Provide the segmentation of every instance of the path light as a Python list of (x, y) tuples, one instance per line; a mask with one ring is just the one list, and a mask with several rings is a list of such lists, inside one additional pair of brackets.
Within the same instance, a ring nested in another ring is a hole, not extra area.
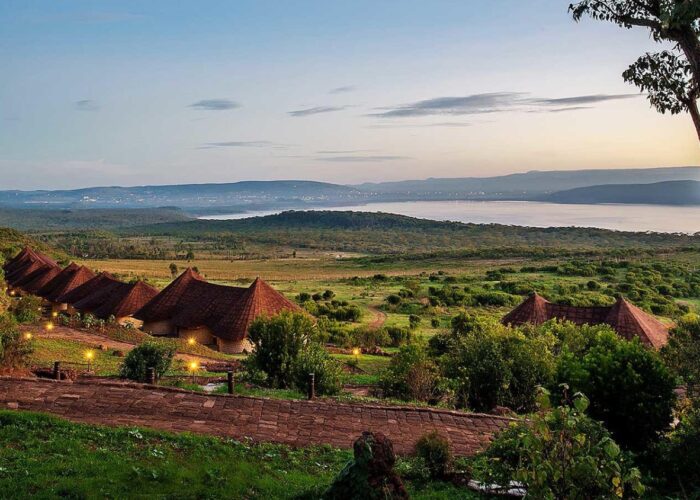
[(195, 361), (191, 361), (193, 362), (189, 363), (188, 367), (192, 374), (192, 382), (195, 383), (195, 374), (199, 367), (198, 363)]
[(24, 334), (25, 341), (26, 340), (31, 340), (33, 336), (32, 333), (28, 332)]
[(355, 362), (359, 362), (359, 357), (361, 352), (360, 348), (356, 347), (357, 348), (353, 348), (352, 352), (355, 358)]
[(45, 330), (48, 331), (52, 331), (54, 328), (54, 324), (51, 322), (47, 322), (45, 325)]
[(58, 312), (57, 311), (53, 311), (52, 313), (52, 317), (55, 318), (59, 317), (58, 316)]
[(95, 353), (91, 350), (89, 350), (85, 352), (85, 357), (87, 361), (88, 368), (88, 372), (92, 371), (91, 370), (91, 363), (94, 358)]
[(188, 344), (190, 345), (194, 345), (196, 343), (196, 339), (193, 337), (189, 337), (187, 341)]

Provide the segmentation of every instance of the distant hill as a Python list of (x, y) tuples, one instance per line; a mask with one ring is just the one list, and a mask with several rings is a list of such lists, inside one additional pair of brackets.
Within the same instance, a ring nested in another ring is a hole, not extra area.
[(536, 171), (491, 177), (441, 178), (431, 178), (423, 180), (411, 180), (394, 182), (366, 183), (354, 186), (359, 190), (385, 196), (392, 195), (397, 198), (424, 198), (447, 199), (451, 198), (528, 199), (545, 194), (582, 187), (610, 184), (654, 183), (663, 181), (686, 180), (700, 180), (700, 166), (640, 169), (620, 169), (557, 171)]
[(558, 171), (538, 171), (491, 177), (439, 178), (393, 182), (369, 183), (352, 186), (304, 180), (254, 181), (217, 184), (196, 184), (123, 187), (93, 187), (71, 190), (45, 191), (0, 191), (0, 207), (21, 208), (31, 207), (52, 209), (105, 208), (152, 208), (168, 206), (181, 208), (192, 214), (230, 213), (259, 210), (283, 210), (330, 206), (356, 206), (369, 202), (439, 200), (534, 200), (546, 195), (561, 191), (596, 185), (651, 183), (682, 180), (700, 181), (700, 167), (673, 167), (669, 168)]
[(233, 183), (166, 185), (123, 187), (116, 186), (106, 187), (92, 187), (72, 190), (0, 191), (0, 205), (13, 207), (106, 208), (125, 207), (123, 208), (173, 206), (182, 208), (221, 207), (229, 209), (263, 209), (272, 204), (276, 207), (288, 205), (301, 206), (326, 202), (335, 203), (353, 201), (366, 198), (366, 195), (351, 187), (335, 184), (311, 181), (281, 180), (277, 181), (245, 181)]
[(609, 184), (592, 186), (561, 191), (543, 197), (542, 200), (559, 203), (580, 204), (612, 203), (629, 204), (693, 205), (700, 205), (700, 182), (689, 180), (679, 180), (645, 184)]

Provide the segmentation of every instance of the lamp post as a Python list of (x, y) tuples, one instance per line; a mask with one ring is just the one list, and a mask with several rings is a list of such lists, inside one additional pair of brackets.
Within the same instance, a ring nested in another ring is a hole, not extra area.
[(360, 348), (356, 347), (355, 349), (354, 347), (352, 352), (355, 358), (356, 365), (358, 362), (359, 364), (359, 357), (361, 352)]
[(32, 333), (28, 332), (27, 331), (24, 335), (25, 340), (29, 341), (31, 340), (33, 336)]
[(199, 367), (198, 363), (195, 361), (194, 361), (189, 364), (189, 370), (191, 371), (192, 375), (192, 383), (195, 383), (195, 376), (196, 372)]
[(45, 324), (45, 330), (48, 332), (52, 331), (54, 329), (54, 325), (53, 322), (50, 321)]
[(90, 350), (89, 350), (85, 352), (85, 357), (87, 361), (88, 371), (89, 373), (91, 370), (91, 363), (94, 357), (94, 351)]
[(187, 343), (191, 346), (195, 344), (196, 343), (196, 339), (193, 337), (189, 337), (187, 341)]

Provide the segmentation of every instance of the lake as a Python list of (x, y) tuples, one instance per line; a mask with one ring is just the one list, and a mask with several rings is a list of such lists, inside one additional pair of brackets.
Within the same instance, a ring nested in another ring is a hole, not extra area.
[[(509, 225), (540, 227), (595, 227), (615, 230), (692, 233), (700, 232), (700, 206), (683, 207), (654, 205), (631, 205), (603, 204), (595, 205), (573, 204), (572, 205), (521, 201), (415, 201), (405, 202), (370, 203), (365, 205), (306, 209), (304, 210), (319, 210), (379, 212), (391, 213), (432, 220), (480, 223), (493, 223)], [(281, 213), (281, 209), (274, 211), (253, 211), (244, 213), (207, 216), (201, 218), (218, 220), (237, 219)]]

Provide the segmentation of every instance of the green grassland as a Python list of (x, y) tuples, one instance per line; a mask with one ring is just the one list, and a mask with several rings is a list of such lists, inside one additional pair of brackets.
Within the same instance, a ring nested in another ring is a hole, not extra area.
[[(111, 428), (70, 423), (54, 417), (28, 412), (0, 411), (0, 491), (5, 499), (44, 498), (211, 498), (313, 498), (323, 491), (351, 457), (351, 452), (327, 447), (315, 447), (295, 449), (280, 445), (260, 444), (186, 434), (172, 434), (136, 428)], [(444, 483), (416, 483), (408, 481), (407, 485), (413, 499), (472, 498), (469, 492)], [(399, 463), (398, 468), (405, 469), (411, 464)]]

